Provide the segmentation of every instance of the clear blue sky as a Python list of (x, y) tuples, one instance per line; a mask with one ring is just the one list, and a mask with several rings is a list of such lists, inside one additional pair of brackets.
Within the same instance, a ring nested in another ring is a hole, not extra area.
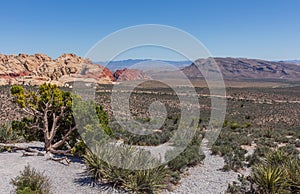
[(281, 59), (300, 59), (300, 0), (208, 0), (204, 1), (180, 0), (118, 0), (96, 1), (69, 0), (2, 0), (1, 4), (0, 19), (1, 23), (0, 42), (0, 53), (8, 54), (29, 53), (44, 53), (55, 58), (63, 53), (73, 53), (83, 56), (99, 40), (110, 33), (125, 27), (141, 24), (161, 24), (174, 26), (188, 32), (200, 40), (214, 56), (225, 56), (257, 58), (276, 60)]

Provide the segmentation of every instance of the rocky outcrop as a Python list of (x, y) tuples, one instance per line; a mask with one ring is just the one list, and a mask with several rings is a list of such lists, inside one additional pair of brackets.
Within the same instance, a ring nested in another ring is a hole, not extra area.
[(123, 81), (138, 80), (145, 80), (152, 79), (140, 70), (134, 69), (129, 69), (125, 68), (122, 70), (116, 70), (116, 73), (115, 71), (114, 76), (115, 80), (119, 82)]
[(44, 54), (39, 54), (29, 55), (25, 54), (13, 55), (6, 55), (0, 54), (0, 85), (14, 84), (35, 85), (39, 85), (45, 82), (49, 82), (54, 83), (60, 86), (64, 86), (66, 83), (74, 81), (92, 81), (96, 83), (111, 83), (114, 79), (113, 74), (106, 68), (102, 66), (95, 64), (88, 60), (77, 56), (74, 54), (64, 54), (54, 60)]

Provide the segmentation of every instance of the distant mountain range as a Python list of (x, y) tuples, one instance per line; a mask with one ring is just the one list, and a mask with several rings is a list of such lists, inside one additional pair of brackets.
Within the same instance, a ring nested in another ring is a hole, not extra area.
[(300, 66), (300, 60), (283, 60), (285, 61), (280, 61), (278, 62), (283, 62), (290, 63), (299, 64)]
[[(101, 83), (99, 84), (112, 83), (118, 81), (125, 81), (149, 79), (164, 78), (169, 79), (180, 80), (178, 72), (180, 71), (190, 78), (199, 78), (204, 77), (197, 67), (206, 67), (206, 72), (214, 72), (216, 71), (211, 64), (216, 63), (225, 79), (233, 79), (240, 80), (244, 79), (267, 80), (286, 80), (300, 82), (300, 65), (295, 63), (298, 61), (278, 61), (278, 62), (255, 59), (235, 58), (218, 58), (199, 59), (194, 62), (186, 61), (159, 61), (147, 59), (142, 59), (118, 61), (111, 62), (104, 68), (105, 63), (94, 63), (87, 59), (71, 54), (63, 54), (55, 60), (46, 55), (42, 54), (26, 55), (28, 54), (10, 55), (6, 55), (0, 54), (0, 85), (12, 85), (17, 84), (34, 85), (38, 85), (45, 82), (50, 82), (62, 86), (69, 84), (75, 80), (79, 81)], [(138, 63), (145, 64), (137, 69), (134, 65)], [(177, 68), (170, 68), (170, 64), (174, 66)]]
[[(225, 79), (257, 79), (268, 80), (272, 79), (281, 80), (285, 80), (300, 81), (300, 60), (278, 61), (270, 61), (257, 59), (237, 58), (233, 58), (229, 57), (225, 58), (219, 57), (204, 59), (199, 59), (194, 62), (188, 61), (174, 61), (162, 60), (158, 62), (168, 63), (180, 69), (190, 78), (197, 78), (202, 77), (202, 75), (196, 66), (201, 66), (213, 59), (219, 67)], [(110, 62), (105, 66), (113, 72), (119, 69), (130, 68), (135, 69), (134, 64), (140, 63), (144, 63), (149, 65), (156, 64), (150, 59), (127, 59), (129, 60), (114, 61)], [(163, 72), (167, 76), (172, 76), (169, 70), (155, 66), (155, 71), (161, 71), (160, 76)], [(98, 62), (98, 64), (106, 64), (102, 62)], [(150, 70), (149, 72), (150, 76), (152, 73)]]
[[(300, 66), (290, 62), (277, 62), (261, 60), (257, 59), (235, 58), (213, 58), (213, 59), (219, 67), (225, 79), (265, 79), (263, 80), (272, 79), (283, 80), (300, 81)], [(209, 63), (212, 58), (207, 59), (201, 59), (197, 60), (192, 64), (188, 66), (183, 68), (182, 70), (189, 78), (203, 77), (201, 73), (197, 67), (201, 67), (205, 64)], [(208, 69), (208, 71), (215, 71), (215, 69)]]
[(114, 72), (114, 71), (127, 68), (131, 69), (135, 69), (134, 65), (136, 64), (143, 63), (148, 63), (152, 61), (156, 61), (173, 65), (178, 68), (182, 68), (191, 64), (193, 62), (191, 61), (178, 61), (160, 60), (142, 59), (127, 59), (129, 60), (125, 60), (111, 61), (110, 62), (106, 64), (106, 62), (93, 62), (96, 64), (105, 65), (105, 67), (109, 69)]

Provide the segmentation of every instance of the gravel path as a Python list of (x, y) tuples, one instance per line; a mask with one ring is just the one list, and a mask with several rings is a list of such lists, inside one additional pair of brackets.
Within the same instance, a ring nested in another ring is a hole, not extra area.
[[(30, 164), (30, 166), (34, 167), (38, 170), (45, 173), (50, 179), (51, 183), (51, 187), (54, 194), (79, 194), (113, 193), (122, 193), (115, 190), (110, 186), (100, 185), (93, 185), (92, 181), (88, 176), (84, 174), (85, 167), (81, 160), (77, 158), (71, 158), (72, 162), (68, 166), (57, 162), (45, 159), (45, 157), (37, 156), (22, 157), (22, 152), (8, 153), (4, 153), (0, 153), (0, 194), (7, 194), (12, 193), (14, 189), (12, 185), (9, 183), (12, 178), (17, 176), (24, 168), (26, 164)], [(224, 193), (228, 184), (236, 180), (238, 173), (232, 172), (223, 172), (220, 170), (224, 165), (224, 161), (222, 157), (210, 155), (210, 150), (203, 150), (206, 156), (203, 165), (196, 166), (187, 170), (179, 185), (171, 192), (164, 192), (167, 194), (180, 194), (184, 193), (201, 194), (217, 194)], [(34, 142), (29, 144), (32, 146), (41, 147), (44, 145), (39, 142)]]
[(238, 174), (232, 171), (224, 172), (220, 170), (224, 165), (224, 161), (222, 157), (211, 155), (211, 152), (208, 150), (203, 150), (206, 156), (205, 160), (203, 165), (199, 165), (188, 169), (186, 173), (188, 176), (183, 177), (180, 182), (181, 184), (172, 192), (166, 192), (169, 194), (180, 194), (184, 193), (195, 194), (216, 194), (225, 193), (228, 185), (230, 183), (237, 180)]
[[(13, 186), (9, 183), (12, 178), (20, 174), (20, 170), (21, 172), (28, 163), (30, 166), (36, 168), (38, 171), (43, 172), (50, 178), (52, 192), (55, 194), (81, 194), (118, 193), (109, 186), (93, 186), (90, 178), (83, 174), (85, 167), (81, 160), (75, 158), (71, 158), (72, 162), (68, 166), (55, 161), (47, 160), (41, 156), (35, 156), (23, 157), (21, 152), (10, 153), (4, 152), (6, 153), (0, 153), (0, 194), (8, 194), (13, 192), (14, 190)], [(32, 146), (42, 147), (42, 144), (38, 142), (34, 142), (29, 145)]]

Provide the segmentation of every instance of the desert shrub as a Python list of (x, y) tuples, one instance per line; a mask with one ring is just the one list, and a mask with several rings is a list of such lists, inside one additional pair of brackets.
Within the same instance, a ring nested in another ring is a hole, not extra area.
[(248, 155), (246, 158), (247, 163), (248, 161), (248, 165), (247, 166), (249, 167), (260, 162), (260, 158), (258, 154), (256, 153), (252, 153), (254, 154)]
[(289, 186), (289, 190), (293, 193), (300, 193), (300, 163), (299, 156), (298, 158), (290, 159), (286, 160), (284, 165), (287, 172)]
[(236, 183), (229, 186), (227, 192), (234, 191), (233, 193), (264, 193), (268, 194), (283, 193), (287, 193), (292, 194), (300, 192), (300, 164), (299, 155), (296, 156), (278, 149), (268, 152), (257, 164), (253, 166), (250, 176), (242, 179), (239, 179), (240, 183)]
[(240, 127), (238, 123), (235, 122), (231, 122), (230, 127), (232, 129), (236, 129)]
[(86, 151), (86, 147), (87, 147), (83, 140), (79, 140), (71, 149), (71, 153), (74, 157), (74, 155), (78, 156), (82, 156), (84, 155)]
[(256, 193), (254, 188), (253, 187), (253, 181), (250, 176), (238, 175), (238, 181), (233, 181), (233, 183), (232, 184), (228, 184), (227, 190), (224, 192), (227, 194), (249, 194)]
[(22, 141), (22, 139), (21, 134), (17, 132), (17, 131), (12, 128), (11, 124), (7, 123), (3, 123), (1, 124), (0, 125), (0, 142), (3, 143), (9, 143)]
[(243, 126), (244, 128), (248, 128), (252, 126), (253, 125), (249, 122), (245, 123)]
[[(163, 125), (159, 129), (159, 130), (147, 135), (138, 135), (131, 133), (124, 129), (122, 127), (119, 123), (114, 120), (112, 120), (109, 124), (113, 132), (113, 134), (116, 139), (120, 139), (124, 140), (124, 143), (132, 145), (150, 146), (154, 146), (159, 145), (165, 143), (170, 140), (170, 139), (173, 135), (174, 131), (178, 128), (177, 120), (172, 117), (166, 119)], [(134, 129), (134, 125), (130, 128)]]
[[(24, 111), (30, 115), (20, 121), (13, 122), (12, 127), (14, 131), (20, 132), (27, 141), (31, 141), (36, 140), (45, 142), (45, 151), (55, 152), (59, 149), (74, 152), (78, 151), (82, 153), (85, 149), (82, 143), (80, 134), (87, 136), (93, 134), (93, 137), (100, 136), (103, 130), (109, 137), (112, 133), (108, 126), (109, 118), (103, 107), (98, 105), (91, 101), (83, 101), (79, 96), (75, 95), (68, 91), (61, 90), (55, 85), (48, 84), (44, 83), (38, 87), (37, 91), (30, 90), (20, 86), (12, 86), (10, 90), (16, 104)], [(92, 121), (98, 125), (86, 126), (92, 123)], [(82, 131), (82, 129), (90, 129), (90, 131)], [(91, 115), (96, 116), (90, 119)], [(78, 146), (73, 149), (70, 149), (75, 146)], [(75, 123), (76, 118), (78, 122)]]
[(279, 149), (275, 151), (271, 151), (266, 155), (265, 162), (266, 163), (272, 166), (282, 166), (284, 165), (286, 161), (290, 159), (290, 155), (288, 153), (284, 152)]
[(255, 154), (256, 154), (260, 157), (265, 157), (267, 153), (269, 153), (271, 151), (270, 147), (268, 147), (263, 145), (259, 145), (255, 148), (254, 153)]
[(281, 136), (277, 138), (276, 137), (276, 141), (280, 143), (288, 143), (289, 142), (289, 138), (288, 138), (285, 136)]
[[(136, 151), (133, 147), (126, 147), (120, 146), (117, 151), (104, 146), (100, 149), (93, 149), (93, 152), (89, 151), (84, 155), (84, 161), (87, 167), (87, 171), (96, 181), (100, 180), (104, 182), (110, 183), (116, 186), (116, 187), (123, 188), (131, 192), (138, 193), (154, 193), (166, 187), (166, 182), (168, 177), (169, 172), (165, 165), (159, 165), (157, 160), (150, 157), (149, 153)], [(148, 167), (141, 170), (136, 170), (135, 168), (141, 165)], [(113, 156), (114, 160), (110, 163), (102, 158), (112, 158)], [(121, 162), (123, 166), (117, 166), (115, 162)], [(147, 165), (153, 165), (152, 167)]]
[(12, 148), (9, 146), (0, 146), (0, 153), (3, 152), (7, 152), (5, 151), (10, 152), (12, 151)]
[(271, 151), (271, 149), (269, 147), (261, 145), (258, 145), (255, 149), (253, 153), (252, 154), (247, 156), (246, 159), (246, 160), (248, 163), (248, 167), (253, 166), (251, 165), (257, 164), (261, 162), (261, 158), (267, 156), (265, 155)]
[[(189, 145), (189, 146), (177, 156), (173, 159), (168, 162), (168, 167), (173, 171), (181, 171), (187, 167), (189, 167), (197, 164), (203, 160), (204, 160), (205, 156), (204, 154), (200, 153), (200, 151), (199, 146), (195, 145)], [(174, 149), (175, 150), (168, 151), (166, 154), (166, 158), (172, 157), (172, 154), (177, 154), (178, 152), (178, 150)]]
[(295, 147), (299, 148), (300, 146), (300, 140), (299, 139), (295, 141)]
[(238, 140), (239, 145), (249, 145), (250, 146), (252, 142), (252, 138), (246, 134), (242, 134), (237, 137), (237, 142)]
[(288, 145), (279, 148), (279, 150), (283, 150), (282, 151), (287, 153), (293, 156), (297, 157), (299, 155), (299, 151), (297, 150), (295, 145), (291, 144), (286, 144)]
[(236, 194), (242, 194), (241, 189), (241, 187), (239, 183), (235, 181), (231, 184), (228, 184), (227, 189), (225, 193)]
[(274, 142), (276, 141), (272, 138), (268, 138), (262, 137), (261, 138), (257, 140), (257, 144), (260, 145), (266, 146), (269, 147), (275, 147), (278, 145)]
[(226, 119), (223, 124), (223, 128), (227, 127), (228, 125), (228, 121)]
[(258, 190), (262, 192), (263, 193), (271, 193), (269, 194), (276, 193), (283, 193), (285, 189), (284, 189), (287, 184), (286, 173), (285, 171), (277, 166), (274, 166), (261, 164), (256, 166), (255, 167), (252, 172), (253, 179), (255, 184), (258, 185)]
[(273, 129), (274, 128), (269, 128), (264, 130), (263, 131), (263, 137), (268, 138), (270, 138), (274, 137), (275, 133)]
[(252, 133), (255, 138), (263, 138), (268, 139), (272, 138), (276, 140), (277, 138), (281, 138), (282, 136), (283, 135), (278, 132), (279, 131), (272, 129), (274, 128), (268, 127), (269, 128), (259, 129), (254, 129), (253, 133)]
[(252, 137), (248, 136), (247, 132), (243, 130), (241, 133), (233, 132), (229, 130), (225, 131), (221, 131), (221, 132), (217, 140), (214, 145), (213, 145), (211, 150), (213, 155), (218, 155), (223, 156), (225, 161), (225, 165), (223, 168), (224, 171), (232, 170), (236, 171), (244, 166), (245, 162), (245, 155), (247, 151), (241, 148), (241, 145), (251, 145), (252, 139)]
[(175, 185), (178, 184), (181, 179), (180, 174), (180, 172), (178, 171), (170, 171), (170, 177), (169, 181), (173, 184)]
[(33, 119), (28, 117), (29, 118), (25, 117), (26, 118), (23, 118), (19, 121), (13, 121), (12, 124), (12, 130), (21, 135), (24, 139), (24, 140), (28, 142), (33, 141), (44, 141), (43, 138), (43, 132), (39, 130), (33, 129), (30, 128), (30, 124), (31, 126), (33, 122)]
[(15, 178), (11, 180), (11, 184), (13, 184), (16, 188), (16, 193), (19, 194), (49, 194), (50, 192), (50, 183), (49, 178), (42, 173), (37, 171), (35, 168), (31, 168), (28, 164), (21, 173), (20, 175)]
[(247, 151), (241, 148), (237, 148), (239, 149), (236, 149), (232, 152), (227, 154), (224, 156), (225, 166), (224, 165), (223, 170), (227, 171), (231, 169), (232, 170), (236, 171), (242, 168), (243, 168), (245, 159), (245, 155), (247, 152)]
[[(187, 167), (195, 165), (199, 163), (204, 160), (205, 156), (200, 149), (200, 145), (202, 140), (200, 136), (200, 131), (197, 131), (194, 135), (192, 140), (184, 150), (183, 151), (179, 143), (177, 146), (179, 147), (172, 150), (168, 150), (165, 157), (167, 161), (169, 161), (167, 165), (173, 171), (181, 171)], [(172, 156), (177, 155), (175, 158)], [(174, 158), (171, 161), (170, 158)], [(180, 152), (179, 156), (177, 154)]]

